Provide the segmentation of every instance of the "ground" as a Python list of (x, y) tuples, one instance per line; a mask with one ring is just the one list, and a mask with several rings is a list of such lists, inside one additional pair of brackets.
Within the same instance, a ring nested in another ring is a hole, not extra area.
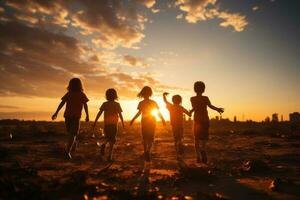
[(67, 136), (62, 123), (36, 122), (3, 122), (1, 126), (0, 141), (0, 199), (90, 199), (94, 198), (103, 199), (244, 199), (300, 199), (300, 135), (297, 131), (290, 131), (289, 125), (269, 125), (258, 123), (250, 123), (216, 122), (212, 123), (210, 138), (208, 145), (208, 165), (196, 164), (193, 144), (192, 125), (188, 121), (185, 126), (184, 144), (185, 148), (183, 162), (179, 162), (176, 158), (172, 134), (170, 127), (163, 127), (160, 123), (157, 128), (151, 164), (143, 162), (143, 151), (139, 128), (139, 124), (119, 131), (118, 138), (114, 153), (114, 161), (110, 163), (100, 159), (99, 145), (102, 140), (98, 125), (98, 130), (94, 139), (89, 124), (83, 124), (78, 140), (79, 144), (72, 160), (67, 160), (63, 152)]

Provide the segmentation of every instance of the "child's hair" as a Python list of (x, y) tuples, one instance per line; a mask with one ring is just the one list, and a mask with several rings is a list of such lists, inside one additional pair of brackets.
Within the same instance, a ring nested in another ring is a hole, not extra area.
[(139, 92), (137, 96), (140, 98), (144, 98), (152, 96), (152, 92), (153, 93), (151, 88), (149, 86), (145, 86), (145, 88), (144, 86), (140, 92)]
[(83, 86), (81, 80), (78, 78), (72, 78), (69, 82), (67, 89), (69, 92), (76, 92), (83, 91)]
[(118, 96), (116, 90), (112, 88), (111, 88), (107, 90), (106, 91), (106, 98), (108, 101), (112, 101), (118, 99)]
[(202, 94), (205, 90), (205, 85), (202, 81), (198, 81), (194, 83), (194, 90), (197, 94), (200, 93)]
[(182, 97), (179, 95), (174, 95), (172, 98), (172, 102), (175, 104), (181, 104), (182, 100)]

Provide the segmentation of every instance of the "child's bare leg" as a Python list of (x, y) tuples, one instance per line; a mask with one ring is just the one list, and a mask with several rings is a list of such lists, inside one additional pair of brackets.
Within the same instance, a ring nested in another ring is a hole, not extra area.
[(201, 146), (200, 149), (202, 161), (203, 163), (207, 163), (207, 158), (206, 149), (206, 145), (207, 141), (206, 140), (202, 140), (201, 142)]
[(176, 154), (178, 154), (178, 144), (176, 140), (175, 139), (174, 143)]
[(114, 142), (109, 142), (109, 151), (108, 160), (112, 160), (112, 156), (113, 150)]
[(109, 142), (106, 140), (105, 139), (104, 143), (101, 144), (100, 149), (100, 153), (102, 157), (105, 153), (105, 150), (106, 144)]
[(200, 162), (200, 140), (199, 139), (195, 139), (195, 149), (197, 160), (197, 162)]
[(148, 147), (146, 140), (144, 139), (143, 143), (144, 149), (144, 153), (146, 153), (147, 149), (147, 145)]
[(76, 135), (73, 135), (69, 137), (67, 146), (66, 151), (70, 159), (71, 157), (72, 159), (71, 152), (71, 151), (73, 147), (76, 140)]
[(78, 143), (77, 139), (76, 139), (73, 144), (71, 148), (71, 153), (75, 153), (76, 149), (77, 149)]
[(183, 149), (182, 138), (180, 138), (179, 137), (177, 146), (178, 150), (178, 152), (181, 156), (183, 153)]
[(151, 157), (150, 159), (151, 155), (151, 149), (152, 145), (151, 141), (147, 140), (145, 142), (144, 154), (145, 158), (146, 161), (150, 161)]

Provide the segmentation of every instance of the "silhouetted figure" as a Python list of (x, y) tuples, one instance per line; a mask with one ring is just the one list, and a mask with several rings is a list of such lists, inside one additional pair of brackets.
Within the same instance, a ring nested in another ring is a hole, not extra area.
[(144, 152), (145, 160), (149, 162), (151, 159), (151, 150), (154, 139), (154, 136), (156, 124), (156, 119), (154, 113), (157, 110), (158, 114), (162, 121), (165, 126), (165, 121), (159, 110), (159, 108), (156, 102), (150, 99), (152, 95), (152, 90), (149, 86), (145, 86), (140, 92), (137, 96), (144, 99), (140, 102), (139, 103), (137, 107), (138, 111), (130, 123), (131, 126), (137, 117), (138, 118), (142, 114), (141, 125), (142, 136), (143, 138)]
[(124, 123), (122, 113), (122, 109), (120, 105), (116, 100), (119, 98), (115, 89), (111, 88), (106, 91), (106, 97), (107, 101), (102, 104), (98, 113), (96, 117), (95, 121), (93, 125), (93, 129), (94, 129), (99, 118), (104, 111), (104, 128), (105, 142), (101, 145), (100, 150), (101, 156), (104, 156), (106, 144), (109, 143), (109, 152), (107, 160), (112, 162), (112, 157), (113, 147), (116, 141), (117, 132), (118, 128), (118, 119), (120, 118), (123, 127), (124, 129)]
[(191, 115), (188, 110), (187, 110), (181, 105), (182, 101), (182, 97), (179, 95), (174, 95), (172, 98), (172, 100), (173, 104), (169, 102), (168, 103), (167, 97), (168, 93), (164, 92), (163, 95), (164, 102), (166, 103), (166, 106), (170, 113), (170, 120), (172, 128), (172, 130), (174, 138), (175, 148), (177, 156), (183, 154), (183, 147), (182, 142), (183, 138), (184, 126), (183, 121), (184, 123), (184, 114), (191, 116)]
[(64, 114), (66, 128), (69, 135), (68, 143), (65, 151), (69, 159), (73, 158), (71, 153), (74, 153), (77, 145), (76, 138), (77, 135), (79, 131), (80, 125), (80, 119), (83, 106), (86, 114), (86, 120), (88, 123), (89, 119), (88, 109), (87, 102), (89, 101), (87, 97), (84, 93), (83, 91), (83, 87), (80, 79), (78, 78), (74, 78), (69, 81), (69, 83), (68, 88), (67, 86), (68, 92), (60, 99), (62, 100), (53, 116), (52, 115), (52, 120), (55, 120), (60, 110), (64, 105), (66, 102), (66, 108)]
[[(202, 160), (203, 163), (207, 163), (206, 146), (207, 140), (208, 142), (209, 128), (209, 120), (207, 108), (208, 107), (220, 113), (221, 113), (225, 112), (223, 108), (219, 108), (212, 105), (208, 97), (201, 95), (204, 93), (205, 89), (205, 85), (202, 81), (198, 81), (194, 83), (194, 90), (197, 96), (191, 97), (192, 110), (190, 112), (194, 112), (194, 129), (195, 149), (197, 158), (197, 162), (200, 163), (201, 161)], [(200, 156), (201, 154), (201, 159), (200, 161)]]

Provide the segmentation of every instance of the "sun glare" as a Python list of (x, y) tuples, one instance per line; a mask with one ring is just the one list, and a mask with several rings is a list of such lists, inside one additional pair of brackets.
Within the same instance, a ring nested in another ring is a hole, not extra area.
[(158, 112), (158, 110), (157, 109), (153, 109), (151, 112), (152, 115), (157, 119), (159, 119)]

